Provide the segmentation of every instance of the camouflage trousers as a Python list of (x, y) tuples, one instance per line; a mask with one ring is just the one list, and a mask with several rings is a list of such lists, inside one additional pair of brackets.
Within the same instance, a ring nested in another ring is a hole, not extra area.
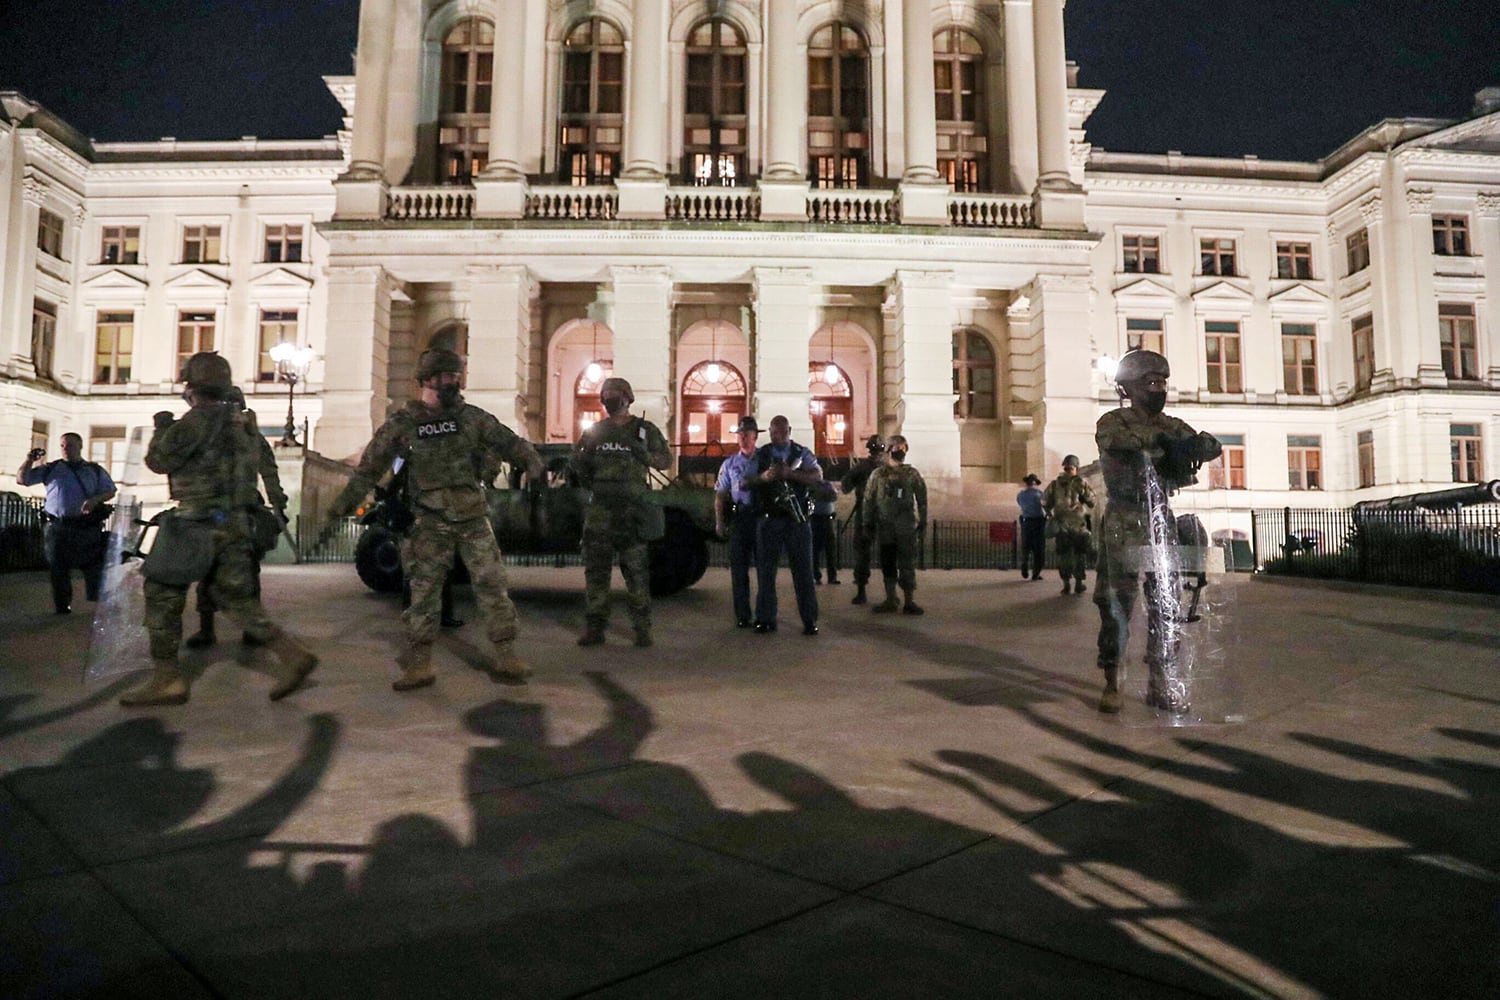
[[(272, 637), (272, 625), (259, 600), (258, 569), (247, 513), (237, 512), (228, 515), (214, 530), (214, 560), (208, 577), (200, 583), (213, 605), (230, 615), (252, 639), (266, 641)], [(165, 660), (175, 658), (182, 638), (182, 616), (186, 605), (189, 587), (164, 584), (149, 580), (144, 584), (145, 604), (145, 625), (149, 633), (152, 658)]]
[(897, 580), (904, 593), (916, 590), (915, 554), (916, 550), (916, 535), (914, 531), (880, 528), (878, 535), (878, 544), (882, 574), (885, 581)]
[(858, 586), (865, 586), (871, 578), (871, 545), (873, 538), (863, 528), (861, 519), (856, 516), (852, 543), (854, 551), (852, 561), (854, 582)]
[(415, 647), (429, 647), (438, 633), (443, 585), (453, 566), (455, 554), (461, 556), (468, 571), (476, 602), (485, 622), (487, 638), (496, 643), (514, 639), (517, 634), (517, 618), (514, 605), (508, 595), (506, 577), (499, 548), (488, 520), (483, 517), (451, 522), (432, 514), (419, 512), (409, 532), (402, 542), (402, 558), (411, 593), (411, 603), (402, 616), (409, 644)]
[(1160, 597), (1162, 585), (1176, 586), (1176, 573), (1167, 581), (1158, 580), (1158, 573), (1139, 573), (1139, 553), (1149, 537), (1145, 512), (1128, 509), (1111, 509), (1102, 520), (1099, 530), (1099, 556), (1094, 601), (1100, 612), (1101, 623), (1098, 635), (1098, 666), (1102, 669), (1117, 668), (1128, 644), (1130, 620), (1141, 588), (1143, 575), (1147, 620), (1147, 643), (1145, 662), (1152, 676), (1158, 676), (1177, 653), (1177, 628), (1167, 621)]
[(627, 606), (632, 626), (649, 630), (651, 626), (648, 545), (640, 539), (634, 510), (609, 511), (596, 504), (589, 508), (582, 541), (586, 588), (586, 618), (589, 623), (603, 625), (610, 617), (610, 585), (613, 567), (617, 559), (627, 588)]
[(1063, 581), (1074, 579), (1084, 582), (1087, 565), (1087, 557), (1091, 539), (1088, 532), (1063, 530), (1058, 532), (1055, 538), (1056, 559), (1060, 576)]

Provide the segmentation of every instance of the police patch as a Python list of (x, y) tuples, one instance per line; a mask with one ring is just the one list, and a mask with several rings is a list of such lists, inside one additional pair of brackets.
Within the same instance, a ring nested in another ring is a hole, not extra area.
[(427, 440), (459, 433), (459, 426), (456, 420), (435, 420), (416, 425), (416, 433), (419, 440)]

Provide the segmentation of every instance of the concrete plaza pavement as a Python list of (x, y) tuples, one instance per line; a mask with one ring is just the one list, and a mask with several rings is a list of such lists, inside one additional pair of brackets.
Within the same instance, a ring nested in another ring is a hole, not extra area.
[(1500, 602), (1382, 589), (1295, 585), (1238, 577), (1216, 588), (1214, 635), (1225, 651), (1215, 705), (1242, 722), (1175, 728), (1158, 724), (1137, 700), (1116, 719), (1096, 713), (1095, 606), (1010, 572), (923, 572), (924, 617), (876, 616), (849, 604), (852, 586), (823, 587), (822, 635), (801, 637), (783, 572), (782, 631), (766, 637), (733, 628), (725, 571), (656, 606), (656, 647), (634, 649), (621, 607), (605, 647), (581, 650), (582, 570), (517, 568), (510, 575), (536, 677), (526, 686), (497, 685), (481, 670), (488, 648), (465, 589), (459, 591), (465, 627), (441, 639), (436, 687), (405, 696), (390, 691), (400, 630), (395, 599), (366, 592), (349, 566), (266, 567), (265, 604), (324, 658), (309, 687), (278, 704), (265, 699), (279, 669), (268, 655), (229, 641), (184, 659), (197, 679), (186, 707), (127, 712), (114, 699), (140, 676), (84, 685), (88, 619), (51, 614), (44, 573), (0, 576), (0, 995), (27, 997), (1025, 997), (1500, 997)]

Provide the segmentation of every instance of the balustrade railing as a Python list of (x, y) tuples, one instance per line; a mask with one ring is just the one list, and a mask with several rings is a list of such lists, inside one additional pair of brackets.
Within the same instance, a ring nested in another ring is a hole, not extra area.
[(1022, 228), (1032, 228), (1032, 203), (1028, 196), (985, 194), (966, 194), (952, 193), (949, 197), (948, 211), (950, 223), (955, 226), (966, 227)]
[(860, 224), (896, 224), (900, 222), (899, 193), (892, 191), (839, 189), (811, 189), (807, 196), (807, 218), (814, 222)]
[(561, 186), (557, 187), (532, 187), (527, 196), (525, 214), (528, 219), (585, 220), (612, 220), (616, 218), (618, 207), (618, 195), (614, 187), (588, 187)]
[(666, 217), (670, 220), (711, 222), (716, 221), (759, 221), (761, 198), (759, 192), (752, 189), (728, 187), (669, 187), (666, 203)]
[(471, 219), (473, 214), (474, 193), (472, 188), (453, 186), (403, 187), (390, 190), (387, 197), (386, 218), (396, 220), (426, 220)]

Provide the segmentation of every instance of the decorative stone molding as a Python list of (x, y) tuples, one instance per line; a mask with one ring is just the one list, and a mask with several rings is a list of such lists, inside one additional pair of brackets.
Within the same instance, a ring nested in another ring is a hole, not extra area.
[(1489, 218), (1500, 217), (1500, 191), (1493, 192), (1479, 192), (1476, 197), (1476, 207), (1479, 215)]
[(1409, 187), (1405, 191), (1408, 210), (1413, 213), (1430, 213), (1434, 195), (1433, 189), (1425, 188)]
[(1373, 193), (1359, 202), (1358, 209), (1366, 224), (1371, 224), (1379, 221), (1381, 214), (1381, 197), (1379, 193)]
[(22, 187), (22, 197), (27, 204), (39, 207), (44, 203), (49, 190), (49, 185), (39, 177), (29, 174), (23, 178)]

